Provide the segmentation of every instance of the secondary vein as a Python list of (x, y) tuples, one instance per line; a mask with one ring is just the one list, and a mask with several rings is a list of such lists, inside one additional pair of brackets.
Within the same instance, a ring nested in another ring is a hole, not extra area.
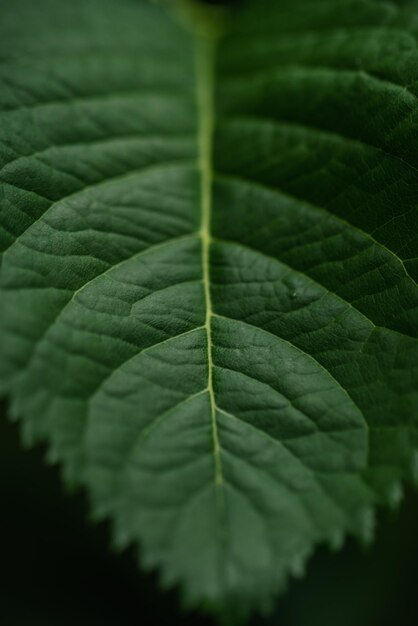
[(221, 460), (221, 452), (216, 414), (216, 406), (213, 382), (212, 333), (211, 325), (213, 316), (210, 285), (210, 256), (211, 232), (212, 182), (213, 182), (212, 161), (214, 121), (214, 105), (213, 101), (214, 85), (214, 68), (215, 38), (208, 36), (200, 36), (197, 45), (197, 96), (199, 123), (198, 134), (199, 164), (201, 179), (201, 218), (200, 233), (202, 244), (202, 267), (206, 312), (205, 325), (207, 340), (208, 370), (208, 384), (207, 388), (210, 400), (210, 406), (214, 456), (215, 483), (222, 486), (223, 478)]

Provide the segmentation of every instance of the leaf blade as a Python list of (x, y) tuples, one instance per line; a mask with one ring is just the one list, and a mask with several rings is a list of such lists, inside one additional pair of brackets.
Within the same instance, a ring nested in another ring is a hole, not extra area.
[[(100, 17), (95, 0), (76, 2), (61, 15), (52, 2), (44, 0), (48, 18), (37, 39), (14, 17), (6, 14), (19, 46), (10, 57), (3, 45), (5, 109), (0, 118), (6, 139), (2, 153), (3, 214), (2, 223), (2, 389), (9, 393), (28, 440), (49, 440), (51, 457), (64, 463), (67, 479), (88, 487), (96, 517), (111, 516), (118, 545), (138, 542), (144, 564), (160, 567), (165, 584), (181, 584), (186, 602), (245, 614), (254, 607), (266, 607), (290, 574), (298, 574), (316, 542), (339, 543), (346, 532), (369, 536), (373, 505), (391, 499), (416, 458), (418, 289), (415, 277), (417, 172), (413, 132), (416, 122), (416, 40), (397, 4), (362, 0), (320, 3), (292, 2), (248, 4), (234, 14), (231, 28), (217, 42), (186, 32), (160, 7), (108, 0)], [(23, 15), (37, 19), (26, 0), (18, 0)]]

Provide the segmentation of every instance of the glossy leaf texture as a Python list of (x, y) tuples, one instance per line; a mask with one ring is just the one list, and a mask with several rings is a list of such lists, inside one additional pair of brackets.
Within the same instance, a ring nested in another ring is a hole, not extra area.
[(166, 6), (139, 0), (17, 0), (1, 4), (0, 47), (1, 219), (0, 390), (10, 398), (12, 414), (20, 419), (25, 442), (48, 441), (50, 459), (62, 463), (66, 481), (87, 488), (95, 518), (111, 518), (116, 545), (137, 544), (143, 567), (159, 567), (163, 585), (180, 585), (185, 603), (237, 614), (267, 607), (290, 575), (300, 575), (306, 558), (320, 541), (337, 547), (348, 532), (367, 539), (372, 531), (374, 506), (399, 500), (402, 481), (417, 478), (418, 366), (418, 85), (417, 4), (377, 0), (261, 0), (237, 3), (215, 34), (202, 23), (194, 31)]

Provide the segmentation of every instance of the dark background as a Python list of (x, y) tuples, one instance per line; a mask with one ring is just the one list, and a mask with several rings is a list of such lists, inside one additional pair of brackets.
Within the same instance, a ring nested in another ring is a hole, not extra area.
[[(62, 488), (58, 468), (45, 465), (41, 448), (25, 452), (19, 445), (18, 425), (9, 423), (2, 404), (0, 419), (0, 518), (1, 545), (0, 592), (0, 626), (137, 626), (141, 624), (162, 626), (180, 623), (185, 626), (211, 626), (211, 620), (194, 614), (183, 614), (179, 611), (176, 592), (159, 592), (156, 576), (140, 574), (131, 553), (113, 554), (108, 547), (109, 530), (106, 526), (92, 526), (87, 521), (87, 507), (84, 495), (70, 495)], [(349, 540), (343, 550), (335, 555), (321, 548), (310, 562), (307, 575), (302, 581), (293, 581), (287, 594), (278, 599), (276, 612), (269, 619), (255, 618), (250, 626), (418, 626), (418, 493), (408, 492), (401, 508), (397, 513), (380, 512), (376, 541), (371, 549), (367, 550)]]

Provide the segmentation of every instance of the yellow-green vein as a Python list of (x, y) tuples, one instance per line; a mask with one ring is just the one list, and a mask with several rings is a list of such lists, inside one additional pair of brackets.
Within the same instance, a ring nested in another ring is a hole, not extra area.
[(221, 453), (216, 415), (216, 407), (213, 383), (212, 334), (211, 324), (212, 320), (212, 308), (210, 284), (210, 260), (211, 226), (212, 184), (213, 175), (212, 170), (212, 148), (214, 124), (214, 104), (213, 100), (214, 86), (214, 55), (216, 42), (213, 37), (201, 35), (197, 41), (197, 79), (198, 133), (199, 167), (201, 179), (201, 222), (200, 233), (202, 244), (202, 268), (206, 311), (205, 326), (207, 338), (208, 372), (208, 384), (207, 388), (210, 400), (211, 419), (214, 455), (215, 482), (219, 487), (223, 482), (221, 459)]

